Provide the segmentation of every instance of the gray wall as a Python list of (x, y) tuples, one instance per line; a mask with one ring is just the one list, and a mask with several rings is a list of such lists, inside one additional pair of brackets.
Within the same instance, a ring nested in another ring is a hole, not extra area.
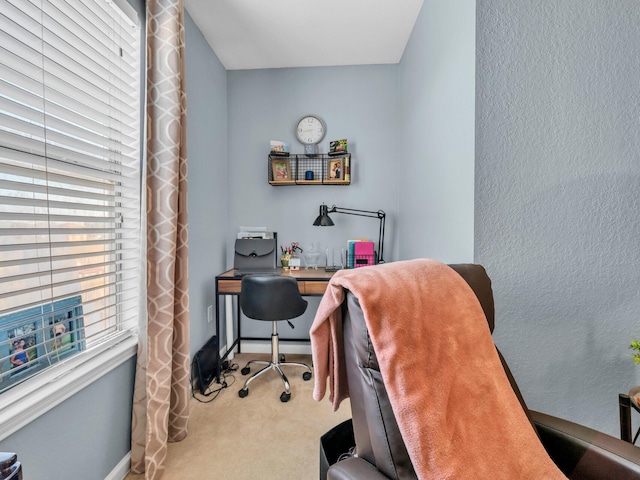
[[(397, 82), (397, 65), (391, 65), (228, 71), (229, 147), (229, 211), (227, 245), (227, 266), (232, 267), (233, 239), (240, 226), (266, 226), (277, 232), (280, 245), (298, 241), (306, 249), (312, 241), (320, 242), (322, 249), (344, 247), (347, 239), (362, 236), (377, 240), (379, 221), (375, 219), (334, 214), (334, 227), (312, 227), (321, 203), (365, 210), (384, 210), (387, 214), (387, 234), (385, 238), (385, 260), (397, 259), (397, 217), (398, 178), (401, 173), (401, 161), (397, 146), (398, 131)], [(348, 186), (297, 186), (275, 187), (268, 184), (267, 167), (270, 139), (289, 142), (292, 153), (303, 153), (303, 146), (295, 140), (294, 128), (299, 118), (308, 113), (318, 114), (326, 123), (327, 133), (318, 150), (327, 153), (330, 140), (347, 138), (352, 156), (352, 183)], [(279, 330), (282, 336), (297, 337), (306, 336), (318, 301), (312, 298), (305, 318), (293, 332), (286, 325)], [(248, 320), (243, 326), (248, 334), (270, 335), (270, 324)]]
[(25, 480), (76, 479), (91, 480), (103, 480), (130, 451), (131, 412), (135, 364), (135, 358), (123, 364), (1, 442), (0, 451), (17, 453), (23, 467)]
[(228, 220), (227, 113), (227, 73), (187, 12), (185, 16), (186, 65), (187, 72), (188, 178), (189, 185), (188, 202), (189, 226), (189, 268), (191, 344), (190, 348), (192, 355), (215, 333), (215, 322), (207, 323), (207, 306), (215, 306), (215, 289), (214, 276), (226, 269), (226, 244), (229, 237), (226, 226)]
[[(389, 215), (388, 247), (390, 259), (397, 256), (394, 237), (397, 233), (397, 182), (400, 159), (396, 147), (398, 133), (396, 83), (396, 66), (365, 66), (228, 71), (229, 136), (229, 230), (233, 236), (240, 225), (265, 225), (278, 232), (280, 243), (300, 242), (305, 246), (316, 240), (324, 247), (342, 247), (351, 236), (367, 236), (377, 239), (378, 220), (335, 215), (335, 227), (325, 228), (311, 226), (321, 203), (370, 210), (384, 209)], [(281, 140), (290, 143), (292, 153), (303, 153), (303, 146), (295, 140), (294, 127), (298, 120), (306, 113), (315, 113), (325, 120), (327, 132), (319, 151), (328, 152), (329, 140), (347, 138), (352, 156), (352, 182), (350, 186), (309, 186), (273, 187), (267, 183), (267, 166), (270, 140)], [(231, 267), (232, 257), (229, 250), (228, 260)]]
[(477, 2), (476, 260), (486, 266), (492, 278), (496, 302), (496, 341), (510, 363), (530, 407), (563, 416), (618, 436), (617, 394), (638, 384), (638, 367), (634, 367), (627, 346), (639, 328), (639, 310), (640, 166), (637, 155), (640, 150), (638, 78), (640, 74), (639, 32), (640, 10), (634, 0), (482, 1)]
[(475, 0), (425, 0), (399, 66), (400, 127), (398, 144), (402, 162), (399, 183), (399, 258), (404, 259), (424, 257), (434, 258), (444, 262), (468, 262), (473, 260), (474, 173), (475, 33)]

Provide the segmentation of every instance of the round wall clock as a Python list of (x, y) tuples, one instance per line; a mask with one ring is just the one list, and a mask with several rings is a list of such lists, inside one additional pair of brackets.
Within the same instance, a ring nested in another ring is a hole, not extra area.
[(306, 115), (298, 121), (296, 128), (296, 136), (299, 141), (305, 145), (305, 153), (317, 153), (317, 145), (324, 137), (326, 130), (324, 122), (318, 117), (314, 115)]

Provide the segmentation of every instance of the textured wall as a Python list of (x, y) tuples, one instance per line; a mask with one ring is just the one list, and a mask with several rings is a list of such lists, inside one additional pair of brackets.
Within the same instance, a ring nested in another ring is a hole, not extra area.
[(507, 1), (479, 0), (477, 6), (476, 201), (476, 261), (485, 264), (494, 282), (497, 314), (495, 339), (509, 361), (531, 407), (560, 415), (618, 435), (617, 394), (639, 383), (637, 367), (633, 366), (627, 344), (640, 329), (639, 256), (640, 221), (639, 106), (640, 49), (640, 9), (636, 0), (511, 0)]

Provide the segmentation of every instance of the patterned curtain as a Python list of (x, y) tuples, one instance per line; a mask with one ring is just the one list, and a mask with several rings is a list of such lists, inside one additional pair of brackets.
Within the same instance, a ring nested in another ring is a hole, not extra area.
[(190, 392), (187, 210), (186, 103), (185, 82), (183, 0), (147, 0), (147, 132), (146, 198), (147, 288), (146, 319), (140, 330), (132, 426), (132, 473), (145, 473), (145, 479), (158, 480), (163, 474), (168, 442), (181, 441), (187, 434)]

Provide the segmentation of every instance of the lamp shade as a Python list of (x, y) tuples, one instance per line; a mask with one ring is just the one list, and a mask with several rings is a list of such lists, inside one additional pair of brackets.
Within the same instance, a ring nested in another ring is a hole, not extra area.
[(328, 207), (324, 204), (322, 204), (319, 209), (319, 214), (312, 225), (317, 226), (332, 226), (335, 224), (332, 220), (328, 215)]

